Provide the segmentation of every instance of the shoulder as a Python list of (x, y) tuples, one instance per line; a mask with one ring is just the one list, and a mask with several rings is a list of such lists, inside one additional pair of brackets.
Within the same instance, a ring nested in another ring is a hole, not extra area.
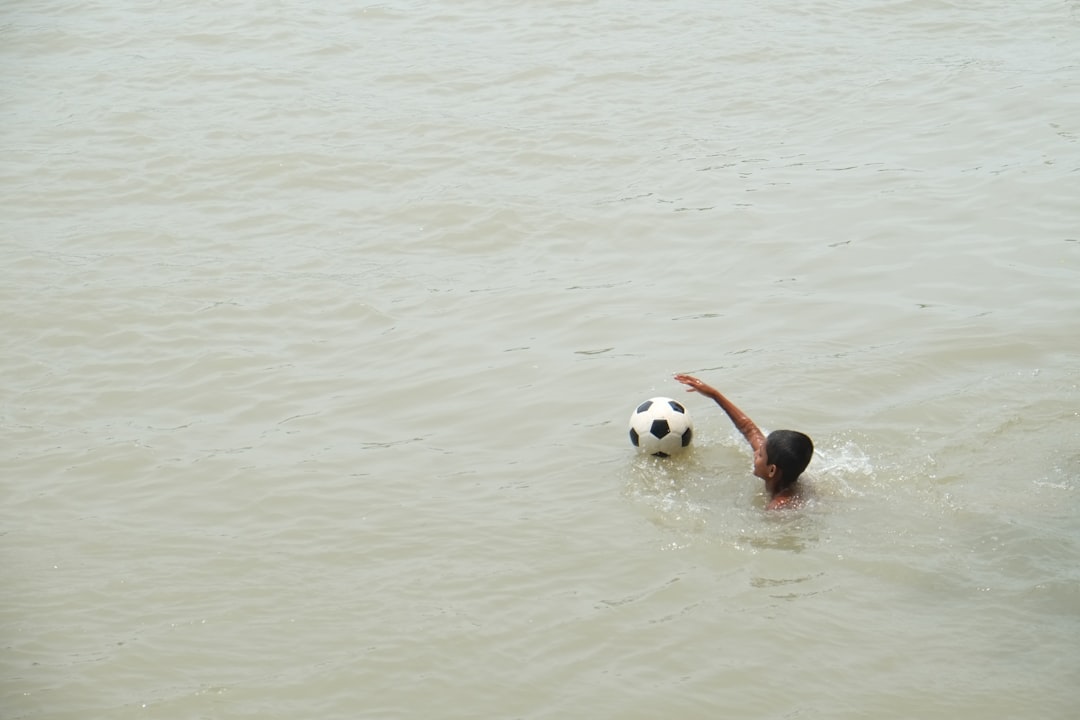
[(798, 494), (791, 494), (787, 495), (780, 495), (771, 499), (766, 506), (766, 510), (793, 509), (800, 507), (802, 504), (802, 500)]

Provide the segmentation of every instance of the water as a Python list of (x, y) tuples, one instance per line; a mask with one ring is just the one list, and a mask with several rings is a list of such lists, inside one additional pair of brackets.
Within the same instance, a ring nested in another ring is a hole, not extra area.
[[(479, 1), (334, 7), (313, 2), (133, 4), (12, 3), (3, 10), (0, 265), (4, 603), (0, 612), (0, 715), (10, 718), (945, 717), (1073, 717), (1080, 657), (1080, 389), (1080, 123), (1080, 6), (1066, 2), (580, 3), (515, 4)], [(625, 435), (627, 415), (641, 398), (679, 392), (671, 373), (694, 372), (723, 389), (764, 427), (806, 430), (817, 442), (805, 510), (766, 514), (747, 450), (716, 407), (687, 395), (698, 428), (693, 452), (666, 464), (633, 456)]]

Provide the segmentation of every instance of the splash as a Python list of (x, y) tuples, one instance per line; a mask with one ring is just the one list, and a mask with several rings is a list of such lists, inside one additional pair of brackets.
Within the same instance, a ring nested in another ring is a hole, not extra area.
[(867, 485), (873, 485), (877, 479), (877, 470), (869, 455), (852, 439), (834, 440), (830, 445), (816, 448), (813, 460), (805, 473), (806, 481), (814, 487), (816, 493), (834, 494), (843, 497), (863, 497)]

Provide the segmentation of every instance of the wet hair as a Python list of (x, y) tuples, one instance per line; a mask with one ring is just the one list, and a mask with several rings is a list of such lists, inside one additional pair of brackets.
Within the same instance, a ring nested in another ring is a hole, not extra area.
[(787, 488), (794, 484), (810, 462), (813, 452), (813, 444), (810, 437), (800, 432), (788, 430), (775, 430), (767, 436), (765, 447), (768, 464), (775, 464), (782, 474), (781, 478), (782, 488)]

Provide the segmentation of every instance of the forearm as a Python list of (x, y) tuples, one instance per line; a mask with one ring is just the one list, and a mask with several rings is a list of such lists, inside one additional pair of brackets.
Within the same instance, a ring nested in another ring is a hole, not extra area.
[(761, 436), (762, 434), (756, 424), (738, 407), (719, 391), (713, 390), (713, 393), (708, 395), (723, 409), (736, 428), (754, 445), (754, 440), (753, 436)]
[(714, 400), (725, 412), (734, 425), (755, 449), (764, 441), (764, 435), (752, 420), (739, 408), (723, 394), (711, 386), (692, 376), (678, 375), (676, 379), (701, 394)]

